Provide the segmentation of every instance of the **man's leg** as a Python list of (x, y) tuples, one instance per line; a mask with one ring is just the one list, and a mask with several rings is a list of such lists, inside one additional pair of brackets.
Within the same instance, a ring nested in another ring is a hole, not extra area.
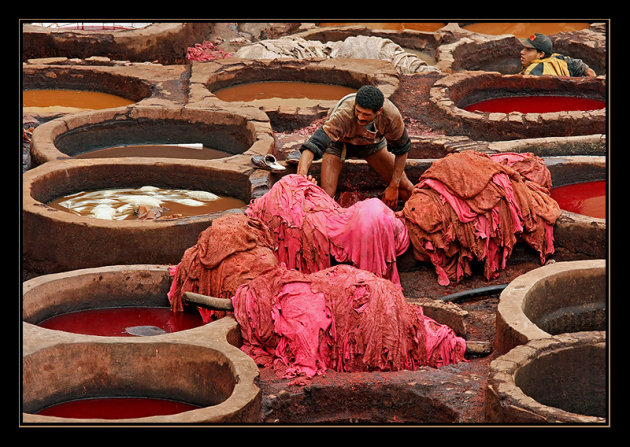
[(343, 166), (343, 163), (338, 156), (328, 153), (324, 153), (322, 158), (321, 169), (321, 187), (332, 197), (334, 197), (337, 189), (339, 176)]
[[(386, 182), (390, 182), (394, 168), (395, 156), (385, 147), (373, 154), (365, 158), (368, 163)], [(405, 172), (403, 171), (399, 187), (399, 198), (404, 201), (408, 200), (412, 193), (414, 186), (408, 178)]]

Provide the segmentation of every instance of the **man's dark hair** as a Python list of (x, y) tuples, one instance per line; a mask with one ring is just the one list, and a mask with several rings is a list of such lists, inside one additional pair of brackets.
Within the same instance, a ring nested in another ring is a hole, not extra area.
[(383, 107), (384, 101), (384, 96), (382, 92), (376, 87), (371, 85), (365, 85), (360, 87), (356, 94), (356, 102), (360, 107), (367, 108), (371, 109), (375, 113)]

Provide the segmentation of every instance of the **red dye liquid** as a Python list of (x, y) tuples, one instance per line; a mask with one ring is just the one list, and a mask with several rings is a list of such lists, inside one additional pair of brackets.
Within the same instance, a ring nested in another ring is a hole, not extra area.
[(606, 218), (606, 181), (596, 181), (594, 182), (587, 182), (574, 184), (553, 188), (551, 191), (551, 197), (558, 202), (561, 209), (571, 212), (596, 218)]
[[(141, 326), (152, 326), (159, 328), (168, 333), (190, 329), (202, 325), (203, 321), (198, 313), (188, 312), (172, 312), (170, 308), (164, 307), (122, 307), (118, 308), (97, 309), (74, 312), (59, 315), (39, 323), (39, 326), (50, 329), (59, 330), (78, 334), (106, 336), (135, 336), (128, 331), (134, 332), (131, 328)], [(147, 331), (147, 335), (151, 335), (151, 331)]]
[(108, 419), (115, 419), (136, 418), (163, 415), (177, 414), (182, 412), (200, 408), (199, 406), (181, 402), (154, 398), (120, 397), (82, 399), (60, 403), (41, 410), (38, 414), (48, 416), (85, 419), (89, 418)]
[(522, 113), (541, 113), (567, 111), (583, 111), (600, 109), (605, 107), (605, 101), (586, 98), (567, 96), (548, 96), (520, 96), (496, 98), (486, 100), (464, 107), (465, 110), (473, 112), (478, 111), (482, 112), (499, 113), (521, 112)]

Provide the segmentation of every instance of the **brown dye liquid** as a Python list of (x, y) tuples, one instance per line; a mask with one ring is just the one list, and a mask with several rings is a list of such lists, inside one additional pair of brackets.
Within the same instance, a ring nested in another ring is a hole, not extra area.
[(204, 191), (179, 190), (150, 187), (125, 188), (85, 191), (64, 196), (51, 201), (47, 205), (53, 208), (81, 216), (112, 220), (134, 220), (144, 217), (145, 213), (153, 209), (162, 209), (158, 214), (149, 214), (147, 220), (155, 216), (163, 219), (195, 216), (215, 213), (231, 209), (243, 207), (247, 204), (241, 200), (229, 197), (218, 197), (212, 201), (204, 198), (208, 193)]
[(526, 38), (535, 33), (541, 33), (547, 35), (552, 35), (561, 32), (572, 32), (590, 27), (590, 23), (580, 22), (517, 22), (480, 22), (462, 26), (466, 30), (483, 34), (493, 35), (510, 34), (520, 38)]
[(206, 160), (224, 158), (234, 155), (220, 150), (204, 147), (199, 149), (175, 145), (157, 145), (129, 145), (113, 147), (95, 150), (75, 155), (74, 158), (88, 159), (99, 158), (138, 157), (178, 158), (187, 159), (197, 159)]
[(37, 112), (60, 112), (75, 113), (79, 111), (103, 109), (123, 106), (135, 103), (135, 101), (118, 96), (106, 93), (92, 91), (61, 89), (28, 89), (22, 91), (22, 96), (24, 112), (34, 113)]
[(364, 26), (370, 29), (377, 30), (394, 30), (401, 31), (406, 29), (418, 31), (425, 31), (432, 32), (444, 27), (447, 23), (437, 22), (362, 22), (320, 22), (319, 27), (335, 27), (351, 25), (357, 25)]
[(258, 103), (262, 105), (271, 106), (285, 105), (306, 106), (314, 105), (323, 100), (335, 101), (350, 93), (355, 93), (356, 89), (348, 87), (335, 85), (316, 83), (284, 81), (266, 81), (262, 82), (246, 83), (219, 89), (213, 93), (223, 101), (230, 102), (237, 101)]

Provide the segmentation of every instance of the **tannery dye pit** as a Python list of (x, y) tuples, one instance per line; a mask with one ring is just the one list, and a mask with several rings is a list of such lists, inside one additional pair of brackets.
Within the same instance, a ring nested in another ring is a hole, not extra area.
[(348, 94), (357, 91), (347, 87), (313, 83), (304, 83), (284, 81), (267, 81), (265, 82), (244, 84), (223, 88), (212, 92), (221, 100), (230, 102), (238, 101), (284, 105), (292, 104), (307, 107), (310, 105), (317, 104), (319, 100), (334, 101), (339, 99)]
[(76, 113), (81, 111), (90, 110), (102, 109), (122, 106), (131, 104), (135, 102), (122, 97), (106, 93), (77, 90), (51, 89), (33, 89), (24, 91), (22, 100), (25, 113), (38, 113), (40, 108), (45, 113), (49, 113), (57, 111), (71, 112)]
[[(20, 424), (23, 428), (60, 425), (318, 425), (387, 426), (410, 425), (610, 425), (608, 256), (609, 252), (608, 93), (607, 65), (610, 22), (599, 20), (572, 22), (325, 22), (238, 22), (142, 23), (142, 27), (22, 24), (23, 52), (21, 274), (21, 379)], [(555, 52), (581, 60), (595, 71), (595, 77), (520, 75), (521, 42), (535, 32), (548, 34)], [(324, 191), (330, 181), (337, 138), (341, 162), (334, 198)], [(354, 121), (370, 113), (365, 94), (388, 102), (363, 126)], [(53, 97), (69, 92), (78, 102), (29, 103), (28, 95)], [(368, 142), (375, 153), (361, 160), (351, 146)], [(349, 122), (333, 107), (347, 94)], [(412, 184), (389, 182), (398, 165)], [(102, 93), (125, 100), (96, 104)], [(309, 152), (315, 155), (307, 170), (313, 181), (302, 175)], [(397, 188), (399, 200), (385, 203)]]
[(118, 220), (138, 219), (175, 218), (217, 213), (223, 211), (240, 208), (246, 205), (242, 200), (226, 197), (221, 197), (206, 191), (200, 191), (165, 189), (152, 186), (145, 186), (138, 188), (122, 188), (80, 192), (63, 196), (52, 201), (47, 204), (53, 208), (83, 216), (89, 216), (101, 219)]
[(102, 397), (93, 399), (82, 399), (60, 403), (43, 409), (37, 413), (39, 415), (81, 419), (104, 419), (111, 420), (148, 417), (153, 416), (175, 414), (199, 408), (198, 406), (186, 403), (163, 399), (147, 398), (115, 397)]
[(201, 318), (191, 312), (173, 312), (167, 307), (119, 307), (121, 308), (95, 309), (68, 313), (56, 316), (41, 322), (37, 325), (45, 328), (81, 334), (107, 336), (147, 336), (180, 331), (201, 325)]
[(600, 109), (605, 108), (605, 102), (586, 98), (581, 98), (565, 96), (516, 96), (514, 97), (489, 99), (466, 106), (464, 109), (470, 111), (477, 111), (495, 113), (509, 113), (513, 112), (528, 113), (542, 113), (568, 111), (575, 111), (579, 110), (584, 111)]
[(602, 219), (606, 218), (606, 181), (580, 183), (553, 188), (550, 195), (556, 200), (562, 209), (575, 213), (588, 216)]
[(207, 160), (228, 157), (232, 155), (230, 153), (203, 146), (203, 144), (189, 143), (191, 144), (169, 144), (159, 145), (155, 144), (151, 145), (147, 144), (143, 145), (127, 145), (93, 150), (75, 155), (74, 158), (103, 158), (136, 157), (171, 158), (196, 159)]

